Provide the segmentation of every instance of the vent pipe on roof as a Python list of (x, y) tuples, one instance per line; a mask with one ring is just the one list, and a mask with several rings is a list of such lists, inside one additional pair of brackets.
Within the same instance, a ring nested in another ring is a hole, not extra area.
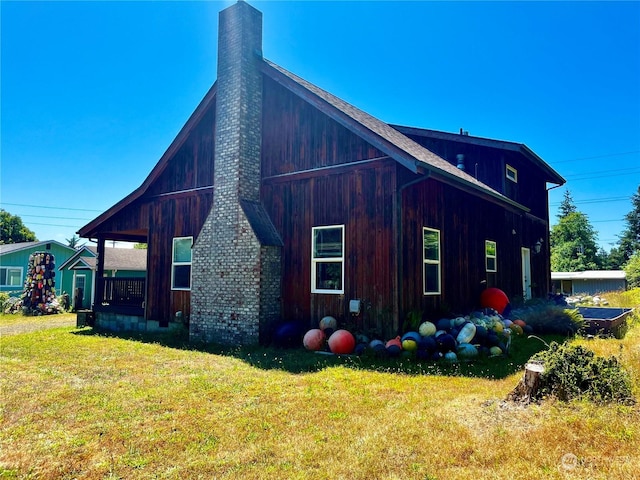
[(464, 154), (458, 154), (456, 155), (457, 163), (457, 168), (464, 171), (465, 169), (464, 158)]
[(460, 130), (459, 134), (464, 136), (468, 136), (469, 134), (469, 132), (465, 130), (462, 129), (464, 128), (460, 128)]

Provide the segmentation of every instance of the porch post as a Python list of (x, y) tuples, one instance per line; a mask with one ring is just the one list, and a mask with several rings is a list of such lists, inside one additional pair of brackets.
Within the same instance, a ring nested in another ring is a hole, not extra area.
[(94, 297), (95, 303), (94, 307), (99, 307), (96, 309), (99, 309), (104, 299), (104, 269), (105, 247), (105, 239), (102, 237), (98, 237), (97, 242), (97, 258), (95, 276), (95, 280), (96, 290), (97, 296), (94, 292)]

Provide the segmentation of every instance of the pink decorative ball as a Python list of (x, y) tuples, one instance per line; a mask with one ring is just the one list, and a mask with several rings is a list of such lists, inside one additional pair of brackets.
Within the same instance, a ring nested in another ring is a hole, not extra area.
[(337, 354), (348, 354), (352, 353), (355, 347), (356, 342), (354, 337), (349, 331), (340, 329), (336, 331), (329, 337), (328, 344), (330, 349), (332, 353)]
[(325, 335), (323, 331), (319, 329), (311, 329), (304, 335), (303, 340), (303, 344), (306, 349), (313, 351), (317, 351), (321, 350), (324, 344), (325, 339)]

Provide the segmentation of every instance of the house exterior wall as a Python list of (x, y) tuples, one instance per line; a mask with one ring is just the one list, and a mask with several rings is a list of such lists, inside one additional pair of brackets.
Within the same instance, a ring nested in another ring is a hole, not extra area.
[[(4, 285), (0, 286), (0, 291), (9, 293), (11, 296), (18, 297), (22, 295), (27, 272), (30, 255), (35, 252), (44, 252), (51, 253), (55, 256), (56, 269), (55, 286), (57, 295), (61, 295), (65, 291), (71, 294), (72, 288), (72, 275), (66, 275), (58, 270), (58, 266), (63, 263), (75, 253), (74, 249), (53, 242), (48, 244), (46, 243), (16, 251), (3, 254), (0, 259), (0, 266), (5, 267), (17, 267), (22, 269), (21, 283), (17, 286)], [(49, 244), (49, 249), (46, 248)]]
[(561, 292), (561, 284), (571, 283), (571, 292), (562, 292), (572, 295), (592, 295), (601, 294), (607, 292), (626, 290), (627, 286), (625, 279), (572, 279), (567, 280), (553, 280), (553, 291)]
[[(265, 206), (285, 243), (282, 254), (283, 284), (282, 288), (283, 306), (283, 317), (288, 320), (296, 320), (309, 327), (315, 326), (323, 316), (332, 315), (343, 324), (352, 324), (362, 329), (384, 333), (397, 331), (397, 315), (395, 311), (396, 255), (394, 246), (395, 226), (395, 179), (397, 164), (391, 160), (385, 160), (333, 172), (318, 172), (315, 176), (265, 182), (263, 189)], [(312, 227), (344, 224), (345, 233), (344, 294), (311, 294), (311, 275)], [(350, 299), (360, 299), (363, 305), (362, 314), (352, 318), (348, 311)]]
[[(449, 140), (456, 135), (448, 135), (447, 139), (415, 134), (407, 134), (408, 137), (447, 160), (453, 165), (457, 165), (457, 154), (463, 154), (464, 158), (465, 171), (487, 185), (511, 199), (529, 208), (532, 215), (548, 220), (548, 205), (545, 179), (539, 169), (520, 153), (509, 150), (482, 145), (471, 144), (464, 142), (465, 136), (460, 135), (461, 141)], [(506, 178), (506, 168), (507, 164), (518, 171), (518, 182)]]
[[(444, 314), (463, 313), (479, 307), (479, 296), (489, 281), (505, 292), (511, 300), (523, 296), (522, 266), (521, 251), (522, 247), (531, 249), (532, 291), (533, 296), (545, 296), (549, 290), (548, 242), (543, 243), (541, 253), (536, 255), (531, 247), (536, 238), (546, 238), (547, 230), (546, 223), (530, 215), (507, 210), (491, 202), (485, 201), (433, 180), (429, 179), (402, 189), (402, 269), (401, 286), (402, 310), (406, 312), (416, 309), (424, 310), (435, 319)], [(442, 293), (438, 295), (423, 295), (423, 273), (422, 232), (423, 226), (441, 231), (441, 253)], [(486, 271), (485, 240), (495, 241), (497, 246), (497, 271), (491, 280)]]

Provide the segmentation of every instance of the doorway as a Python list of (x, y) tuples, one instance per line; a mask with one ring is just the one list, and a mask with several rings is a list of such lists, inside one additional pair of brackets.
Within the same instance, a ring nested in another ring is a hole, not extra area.
[(531, 256), (530, 249), (522, 247), (521, 249), (522, 269), (522, 281), (523, 299), (527, 300), (532, 298), (531, 266)]

